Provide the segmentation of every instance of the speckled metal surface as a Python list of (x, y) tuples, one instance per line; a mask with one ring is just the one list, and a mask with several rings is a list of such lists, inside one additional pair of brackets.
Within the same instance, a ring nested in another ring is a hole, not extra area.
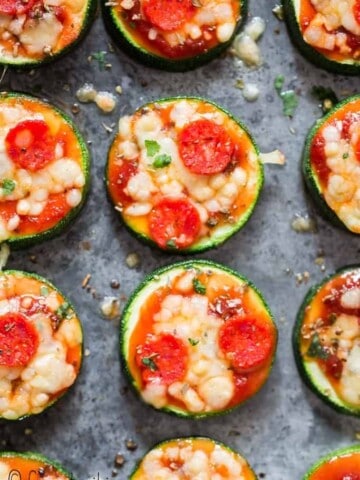
[[(268, 29), (260, 42), (265, 64), (259, 69), (252, 71), (238, 66), (231, 57), (219, 59), (200, 69), (184, 74), (168, 74), (143, 67), (120, 52), (109, 52), (109, 39), (99, 18), (80, 48), (62, 60), (32, 74), (11, 72), (6, 75), (1, 87), (39, 93), (70, 113), (76, 89), (86, 81), (93, 81), (98, 89), (114, 91), (116, 84), (124, 88), (116, 109), (110, 116), (101, 115), (95, 105), (82, 105), (74, 118), (83, 134), (92, 142), (92, 187), (87, 205), (69, 231), (61, 237), (30, 249), (12, 253), (8, 266), (32, 271), (47, 277), (67, 294), (76, 306), (85, 327), (85, 347), (90, 350), (75, 388), (45, 414), (19, 422), (0, 424), (0, 444), (3, 449), (35, 450), (60, 461), (80, 480), (111, 477), (115, 454), (121, 451), (127, 460), (115, 478), (125, 479), (143, 453), (158, 441), (179, 435), (201, 434), (216, 438), (243, 452), (257, 472), (272, 480), (299, 479), (316, 459), (329, 451), (355, 442), (355, 432), (360, 431), (360, 420), (339, 415), (323, 404), (303, 386), (295, 368), (290, 338), (296, 312), (309, 285), (323, 278), (324, 273), (314, 262), (320, 248), (325, 252), (326, 272), (359, 260), (359, 239), (334, 228), (318, 217), (304, 189), (299, 168), (299, 161), (306, 132), (321, 112), (310, 93), (312, 85), (319, 84), (333, 88), (341, 97), (359, 91), (359, 79), (332, 75), (317, 69), (305, 61), (290, 44), (285, 25), (272, 15), (273, 1), (259, 0), (250, 3), (250, 16), (259, 15), (266, 19)], [(90, 284), (101, 298), (105, 295), (129, 295), (146, 273), (180, 258), (154, 251), (133, 239), (120, 223), (106, 197), (103, 182), (103, 173), (107, 150), (112, 137), (102, 126), (115, 124), (120, 114), (127, 113), (149, 100), (178, 94), (202, 95), (219, 103), (241, 118), (250, 128), (262, 151), (280, 148), (287, 157), (286, 167), (266, 166), (265, 186), (254, 215), (245, 228), (218, 250), (208, 252), (200, 257), (218, 261), (237, 269), (251, 279), (263, 292), (277, 320), (280, 335), (276, 362), (267, 385), (243, 407), (226, 416), (200, 421), (183, 420), (149, 409), (129, 390), (120, 368), (118, 350), (118, 326), (101, 317), (98, 300), (81, 288), (81, 282), (87, 273), (92, 274)], [(277, 74), (285, 75), (285, 86), (293, 88), (299, 93), (299, 106), (292, 121), (283, 116), (281, 103), (272, 85)], [(295, 213), (309, 213), (318, 220), (318, 233), (298, 234), (291, 229), (291, 222)], [(262, 94), (257, 102), (248, 104), (234, 85), (238, 78), (258, 84)], [(88, 55), (101, 50), (107, 51), (106, 60), (113, 65), (110, 70), (100, 71), (96, 61), (88, 62)], [(132, 270), (126, 266), (125, 259), (130, 252), (139, 252), (142, 266)], [(293, 272), (310, 272), (310, 283), (297, 286)], [(130, 438), (136, 441), (138, 448), (132, 452), (126, 450), (125, 441)], [(109, 283), (114, 278), (121, 282), (120, 290), (112, 290)]]

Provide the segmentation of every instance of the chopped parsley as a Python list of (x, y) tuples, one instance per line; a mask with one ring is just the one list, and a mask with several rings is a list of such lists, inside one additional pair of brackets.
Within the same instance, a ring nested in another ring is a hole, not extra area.
[(91, 58), (92, 58), (98, 62), (99, 70), (104, 70), (106, 62), (106, 58), (107, 52), (105, 51), (98, 51), (100, 52), (95, 52), (91, 54)]
[(274, 84), (274, 88), (280, 96), (282, 88), (284, 84), (284, 80), (285, 80), (283, 75), (278, 75), (275, 79)]
[(195, 292), (199, 294), (204, 295), (206, 294), (206, 287), (198, 278), (194, 278), (192, 282), (193, 286)]
[(153, 357), (149, 356), (151, 357), (145, 357), (142, 359), (142, 363), (145, 367), (149, 368), (153, 372), (158, 370), (158, 368), (154, 360), (153, 361)]
[(191, 346), (196, 346), (199, 342), (199, 340), (198, 339), (188, 338), (188, 340)]
[(60, 319), (72, 318), (73, 314), (70, 304), (67, 302), (65, 302), (61, 304), (55, 312), (56, 316)]
[(320, 339), (318, 333), (315, 333), (312, 338), (311, 341), (310, 345), (307, 352), (307, 356), (320, 359), (325, 360), (329, 357), (329, 354), (326, 348), (321, 344)]
[(283, 112), (285, 116), (292, 117), (298, 105), (298, 97), (294, 90), (290, 90), (282, 91), (283, 85), (285, 80), (283, 75), (278, 75), (275, 79), (274, 83), (274, 87), (278, 94), (282, 100), (283, 104)]
[(156, 155), (160, 150), (160, 146), (158, 142), (154, 140), (145, 140), (145, 145), (147, 156), (152, 157)]
[(342, 157), (344, 159), (350, 158), (349, 157), (349, 153), (344, 153)]
[(162, 154), (157, 156), (152, 164), (153, 167), (156, 168), (162, 168), (167, 166), (171, 163), (172, 159), (170, 155), (166, 154)]
[(171, 248), (172, 248), (176, 249), (177, 247), (175, 240), (172, 238), (173, 239), (169, 239), (166, 243), (166, 247)]
[(14, 180), (5, 178), (2, 182), (1, 185), (1, 187), (5, 196), (9, 195), (15, 190), (16, 184)]

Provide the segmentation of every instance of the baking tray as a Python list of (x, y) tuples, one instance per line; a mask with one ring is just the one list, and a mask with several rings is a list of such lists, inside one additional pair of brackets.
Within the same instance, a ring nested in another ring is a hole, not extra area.
[[(72, 116), (91, 145), (92, 161), (92, 185), (89, 200), (79, 217), (67, 233), (58, 238), (30, 249), (12, 253), (7, 267), (29, 270), (47, 277), (62, 289), (75, 304), (85, 327), (85, 347), (89, 350), (78, 383), (61, 401), (41, 415), (20, 422), (0, 424), (0, 442), (3, 449), (34, 450), (61, 461), (79, 480), (112, 478), (113, 462), (117, 452), (123, 452), (126, 462), (114, 478), (126, 479), (136, 461), (155, 443), (169, 437), (197, 434), (214, 437), (243, 452), (261, 478), (276, 480), (300, 479), (308, 467), (322, 455), (333, 449), (355, 443), (355, 433), (360, 431), (360, 421), (337, 413), (324, 405), (304, 387), (295, 368), (291, 345), (291, 332), (298, 307), (309, 286), (342, 265), (359, 261), (359, 238), (333, 228), (319, 218), (305, 192), (300, 174), (299, 161), (306, 132), (321, 112), (310, 91), (313, 84), (332, 87), (340, 97), (359, 92), (359, 79), (332, 75), (315, 68), (300, 56), (290, 43), (284, 23), (277, 20), (272, 13), (274, 3), (268, 0), (250, 2), (250, 16), (258, 15), (266, 19), (267, 29), (261, 41), (264, 64), (258, 71), (241, 67), (231, 57), (221, 58), (202, 68), (183, 74), (170, 74), (143, 67), (120, 52), (108, 50), (110, 40), (99, 17), (82, 46), (59, 62), (30, 73), (7, 72), (0, 88), (20, 90), (41, 95), (70, 113), (77, 89), (86, 81), (92, 81), (98, 89), (113, 91), (117, 84), (124, 88), (116, 109), (111, 115), (101, 115), (95, 105), (81, 105), (79, 113)], [(128, 387), (119, 365), (117, 325), (101, 316), (100, 301), (106, 295), (128, 296), (145, 275), (155, 268), (182, 258), (155, 251), (133, 239), (120, 223), (116, 213), (107, 201), (103, 183), (103, 174), (107, 151), (114, 134), (107, 132), (102, 123), (108, 126), (116, 123), (120, 115), (129, 113), (148, 100), (180, 94), (199, 95), (212, 99), (231, 111), (246, 123), (264, 152), (279, 148), (286, 154), (287, 162), (284, 167), (266, 166), (265, 186), (254, 214), (244, 229), (219, 249), (204, 253), (201, 257), (224, 263), (248, 276), (263, 292), (277, 320), (280, 333), (277, 357), (272, 373), (265, 387), (244, 406), (225, 416), (198, 421), (179, 419), (146, 407)], [(299, 106), (292, 120), (283, 116), (281, 102), (273, 87), (274, 78), (281, 73), (285, 78), (285, 87), (295, 89), (299, 96)], [(317, 219), (318, 233), (298, 234), (290, 227), (294, 215), (307, 213)], [(259, 101), (248, 104), (234, 85), (239, 78), (258, 84), (261, 91)], [(89, 62), (89, 54), (107, 50), (106, 61), (113, 67), (101, 71), (96, 61)], [(128, 269), (125, 259), (132, 251), (139, 254), (142, 264), (136, 269)], [(306, 271), (310, 274), (309, 282), (298, 285), (294, 274)], [(325, 254), (325, 273), (314, 263), (320, 250)], [(92, 291), (88, 292), (80, 286), (89, 272)], [(137, 443), (137, 450), (129, 451), (125, 444), (131, 438)], [(110, 283), (113, 278), (121, 283), (120, 290), (111, 290)]]

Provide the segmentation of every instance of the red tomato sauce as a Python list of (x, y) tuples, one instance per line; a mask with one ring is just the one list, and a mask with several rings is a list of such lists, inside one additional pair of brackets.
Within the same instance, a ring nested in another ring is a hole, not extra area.
[[(219, 43), (216, 36), (216, 30), (211, 26), (205, 26), (201, 27), (202, 35), (197, 39), (192, 39), (188, 36), (184, 43), (171, 46), (163, 36), (161, 32), (168, 33), (179, 28), (196, 13), (198, 7), (194, 7), (188, 0), (180, 3), (186, 4), (186, 7), (179, 6), (180, 2), (177, 0), (157, 0), (153, 3), (171, 3), (162, 9), (160, 4), (158, 9), (162, 12), (151, 13), (146, 16), (147, 8), (142, 11), (141, 8), (140, 0), (135, 0), (132, 10), (126, 10), (120, 7), (114, 7), (119, 19), (129, 35), (144, 49), (156, 55), (172, 59), (179, 59), (191, 57), (201, 54), (217, 46)], [(234, 17), (238, 21), (241, 15), (240, 8), (242, 3), (238, 0), (232, 0), (232, 9), (235, 14)], [(149, 40), (149, 31), (154, 27), (159, 30), (155, 40)], [(154, 12), (154, 8), (150, 11)], [(163, 26), (162, 30), (159, 26)]]
[[(360, 271), (355, 274), (349, 272), (333, 278), (324, 285), (313, 298), (309, 306), (307, 307), (304, 319), (300, 343), (301, 353), (306, 359), (308, 350), (312, 340), (312, 336), (317, 330), (313, 331), (311, 327), (317, 322), (318, 326), (320, 319), (322, 323), (319, 328), (332, 325), (337, 316), (341, 314), (355, 315), (360, 317), (360, 309), (346, 309), (341, 304), (341, 295), (354, 287), (360, 287)], [(339, 396), (341, 397), (339, 386), (339, 379), (341, 375), (343, 367), (342, 361), (335, 354), (331, 354), (327, 359), (322, 359), (311, 356), (311, 360), (316, 361)], [(309, 339), (309, 331), (312, 335)]]
[(309, 478), (309, 480), (360, 480), (360, 452), (353, 452), (355, 453), (344, 454), (338, 457), (335, 457), (325, 463), (315, 470)]
[(311, 143), (309, 152), (311, 165), (319, 180), (320, 184), (323, 188), (326, 188), (329, 180), (329, 175), (331, 171), (326, 162), (325, 147), (325, 140), (323, 134), (323, 130), (328, 126), (335, 123), (337, 121), (342, 121), (343, 125), (342, 134), (342, 138), (349, 141), (349, 131), (350, 125), (354, 122), (360, 122), (360, 100), (355, 100), (348, 103), (333, 113), (322, 125), (318, 130)]
[[(327, 57), (332, 60), (337, 61), (341, 61), (347, 59), (358, 59), (358, 55), (360, 46), (360, 36), (353, 35), (352, 33), (348, 31), (344, 28), (340, 28), (339, 30), (332, 32), (335, 33), (339, 32), (347, 34), (347, 45), (351, 48), (351, 52), (347, 55), (343, 55), (338, 51), (331, 51), (324, 49), (317, 48), (312, 46), (315, 49), (320, 52), (323, 56)], [(299, 22), (300, 28), (303, 34), (306, 29), (310, 23), (317, 13), (316, 9), (312, 5), (310, 0), (301, 0)]]
[[(200, 273), (197, 277), (206, 288), (206, 295), (210, 303), (210, 312), (214, 314), (214, 309), (219, 298), (227, 298), (233, 300), (239, 300), (239, 311), (249, 315), (256, 316), (257, 322), (265, 326), (268, 333), (270, 346), (260, 368), (245, 373), (241, 373), (234, 370), (235, 394), (226, 408), (232, 408), (256, 393), (267, 379), (271, 367), (276, 346), (276, 332), (275, 327), (266, 311), (255, 303), (251, 291), (246, 289), (240, 292), (238, 284), (226, 275), (212, 274)], [(187, 295), (176, 288), (174, 284), (177, 279), (173, 279), (170, 286), (161, 287), (148, 297), (141, 308), (137, 323), (131, 334), (129, 344), (128, 363), (131, 374), (140, 386), (140, 390), (144, 388), (143, 377), (136, 361), (138, 346), (146, 343), (149, 333), (153, 333), (154, 321), (154, 316), (160, 311), (162, 302), (170, 294), (174, 295), (191, 296), (196, 292), (191, 292)], [(182, 402), (167, 395), (167, 405), (187, 409)], [(223, 312), (220, 316), (225, 319), (227, 314)], [(214, 278), (219, 276), (219, 280), (214, 283)], [(217, 287), (220, 283), (224, 284), (222, 288)], [(186, 348), (192, 348), (189, 343)]]

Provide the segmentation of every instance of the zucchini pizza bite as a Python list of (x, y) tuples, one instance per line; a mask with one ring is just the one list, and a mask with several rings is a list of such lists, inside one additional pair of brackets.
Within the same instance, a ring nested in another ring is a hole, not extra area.
[(283, 0), (285, 17), (291, 38), (304, 56), (316, 65), (330, 71), (341, 74), (360, 74), (360, 0)]
[(124, 311), (121, 324), (121, 351), (124, 365), (133, 386), (143, 400), (155, 408), (182, 416), (199, 418), (228, 411), (242, 403), (257, 392), (269, 376), (276, 349), (277, 331), (270, 312), (260, 294), (248, 280), (228, 268), (210, 261), (200, 260), (189, 262), (182, 262), (159, 269), (145, 279), (132, 296)]
[(331, 453), (317, 462), (307, 473), (302, 480), (360, 480), (360, 445), (355, 446), (344, 448)]
[(356, 415), (360, 415), (360, 267), (345, 267), (309, 291), (299, 311), (293, 337), (295, 356), (299, 370), (304, 380), (317, 395), (333, 407), (344, 413)]
[(64, 296), (48, 281), (36, 275), (18, 271), (2, 271), (0, 275), (0, 418), (15, 420), (31, 415), (40, 413), (62, 396), (75, 381), (80, 369), (82, 357), (82, 331), (81, 324), (72, 306)]
[(245, 225), (255, 207), (263, 182), (263, 167), (259, 160), (258, 149), (245, 128), (229, 114), (211, 102), (197, 98), (172, 98), (158, 101), (144, 106), (130, 116), (122, 117), (119, 122), (119, 131), (109, 151), (106, 172), (106, 181), (109, 194), (126, 225), (137, 237), (164, 250), (183, 252), (199, 252), (219, 245)]
[(14, 480), (18, 479), (31, 480), (74, 480), (74, 477), (68, 472), (58, 463), (53, 461), (38, 453), (30, 452), (20, 453), (3, 451), (5, 452), (0, 452), (0, 480)]
[(178, 438), (165, 441), (157, 445), (145, 455), (130, 477), (130, 480), (184, 480), (188, 479), (199, 480), (256, 480), (257, 477), (247, 462), (242, 456), (223, 444), (212, 439), (204, 437), (188, 437), (186, 438)]
[(22, 247), (51, 237), (61, 232), (78, 213), (85, 200), (89, 181), (89, 155), (83, 139), (70, 119), (63, 113), (46, 103), (32, 97), (14, 93), (0, 95), (0, 243), (5, 241), (15, 247)]
[(172, 71), (183, 71), (198, 67), (216, 57), (229, 46), (242, 21), (246, 18), (247, 8), (247, 0), (121, 0), (109, 2), (102, 1), (105, 24), (116, 42), (126, 52), (149, 66)]
[(321, 211), (334, 225), (357, 234), (360, 232), (360, 94), (346, 99), (329, 112), (325, 117), (319, 120), (311, 130), (307, 138), (303, 158), (303, 174), (311, 195)]
[(94, 16), (96, 7), (96, 0), (0, 0), (0, 64), (22, 67), (35, 67), (49, 62), (65, 53), (81, 40), (90, 26)]

